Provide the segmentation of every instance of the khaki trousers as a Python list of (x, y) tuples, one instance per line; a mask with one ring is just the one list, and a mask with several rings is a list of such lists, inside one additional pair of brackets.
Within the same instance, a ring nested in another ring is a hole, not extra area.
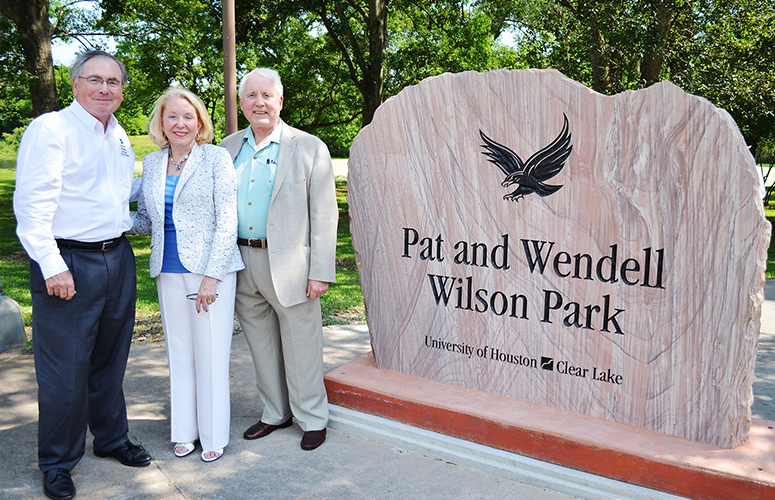
[(323, 378), (322, 341), (322, 324), (320, 299), (310, 300), (286, 308), (279, 302), (272, 281), (267, 250), (239, 246), (247, 269), (238, 272), (236, 299), (236, 312), (245, 334), (255, 367), (259, 395), (265, 407), (260, 421), (268, 424), (277, 425), (287, 420), (292, 414), (304, 432), (325, 429), (328, 423), (328, 403)]

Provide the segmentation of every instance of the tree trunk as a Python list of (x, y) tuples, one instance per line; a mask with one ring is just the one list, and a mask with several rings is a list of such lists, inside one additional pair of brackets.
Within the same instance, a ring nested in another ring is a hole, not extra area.
[(25, 59), (25, 67), (33, 77), (30, 86), (30, 95), (35, 116), (51, 111), (59, 109), (59, 102), (54, 75), (51, 45), (51, 37), (53, 33), (53, 29), (49, 21), (49, 0), (0, 0), (0, 13), (15, 23), (20, 34), (22, 49)]
[(607, 43), (604, 37), (598, 28), (598, 22), (597, 15), (593, 12), (588, 16), (590, 45), (589, 50), (589, 56), (592, 70), (593, 88), (596, 91), (603, 94), (608, 94), (612, 93), (611, 71), (611, 63), (610, 59), (607, 55)]
[(641, 75), (644, 86), (649, 86), (659, 81), (662, 67), (664, 62), (664, 55), (668, 39), (676, 14), (677, 7), (674, 2), (656, 1), (652, 3), (652, 9), (654, 22), (650, 29), (653, 34), (652, 39), (654, 42), (646, 47), (641, 68)]
[(386, 50), (388, 37), (387, 32), (387, 5), (389, 0), (369, 0), (369, 16), (368, 20), (369, 42), (369, 53), (367, 66), (364, 70), (362, 91), (364, 99), (362, 114), (362, 126), (368, 125), (372, 120), (375, 112), (382, 102), (384, 88), (384, 55)]

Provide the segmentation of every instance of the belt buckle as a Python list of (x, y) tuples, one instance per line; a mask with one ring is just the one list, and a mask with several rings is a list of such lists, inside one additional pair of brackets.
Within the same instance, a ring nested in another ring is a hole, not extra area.
[(109, 246), (109, 245), (113, 244), (115, 240), (108, 240), (110, 241), (106, 241), (102, 242), (102, 246), (101, 251), (103, 251), (103, 252), (110, 249)]

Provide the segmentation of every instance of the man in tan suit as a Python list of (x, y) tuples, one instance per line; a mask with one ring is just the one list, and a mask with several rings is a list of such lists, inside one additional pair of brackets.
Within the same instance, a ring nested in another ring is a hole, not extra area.
[(261, 420), (244, 432), (245, 439), (261, 438), (280, 428), (290, 427), (293, 415), (304, 432), (300, 447), (312, 451), (325, 441), (328, 418), (328, 404), (323, 379), (322, 348), (322, 326), (320, 298), (335, 279), (336, 232), (338, 217), (333, 170), (328, 149), (319, 139), (285, 124), (279, 116), (283, 103), (282, 83), (276, 71), (260, 67), (244, 77), (239, 88), (240, 107), (251, 126), (225, 138), (221, 144), (228, 149), (235, 164), (238, 178), (238, 242), (246, 269), (238, 273), (236, 312), (245, 333), (256, 370), (257, 384), (264, 408)]

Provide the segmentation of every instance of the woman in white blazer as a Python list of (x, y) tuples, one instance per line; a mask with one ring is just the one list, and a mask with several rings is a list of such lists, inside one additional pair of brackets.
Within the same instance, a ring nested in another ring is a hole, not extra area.
[(151, 235), (150, 275), (156, 279), (170, 372), (171, 416), (171, 438), (176, 456), (183, 457), (192, 452), (198, 440), (202, 447), (201, 459), (208, 462), (219, 459), (228, 443), (230, 412), (229, 387), (229, 359), (233, 327), (236, 272), (244, 268), (236, 242), (237, 234), (236, 175), (229, 153), (225, 149), (208, 143), (213, 139), (213, 125), (199, 97), (184, 89), (170, 88), (158, 99), (149, 119), (148, 130), (151, 140), (162, 149), (144, 156), (141, 194), (132, 232)]

